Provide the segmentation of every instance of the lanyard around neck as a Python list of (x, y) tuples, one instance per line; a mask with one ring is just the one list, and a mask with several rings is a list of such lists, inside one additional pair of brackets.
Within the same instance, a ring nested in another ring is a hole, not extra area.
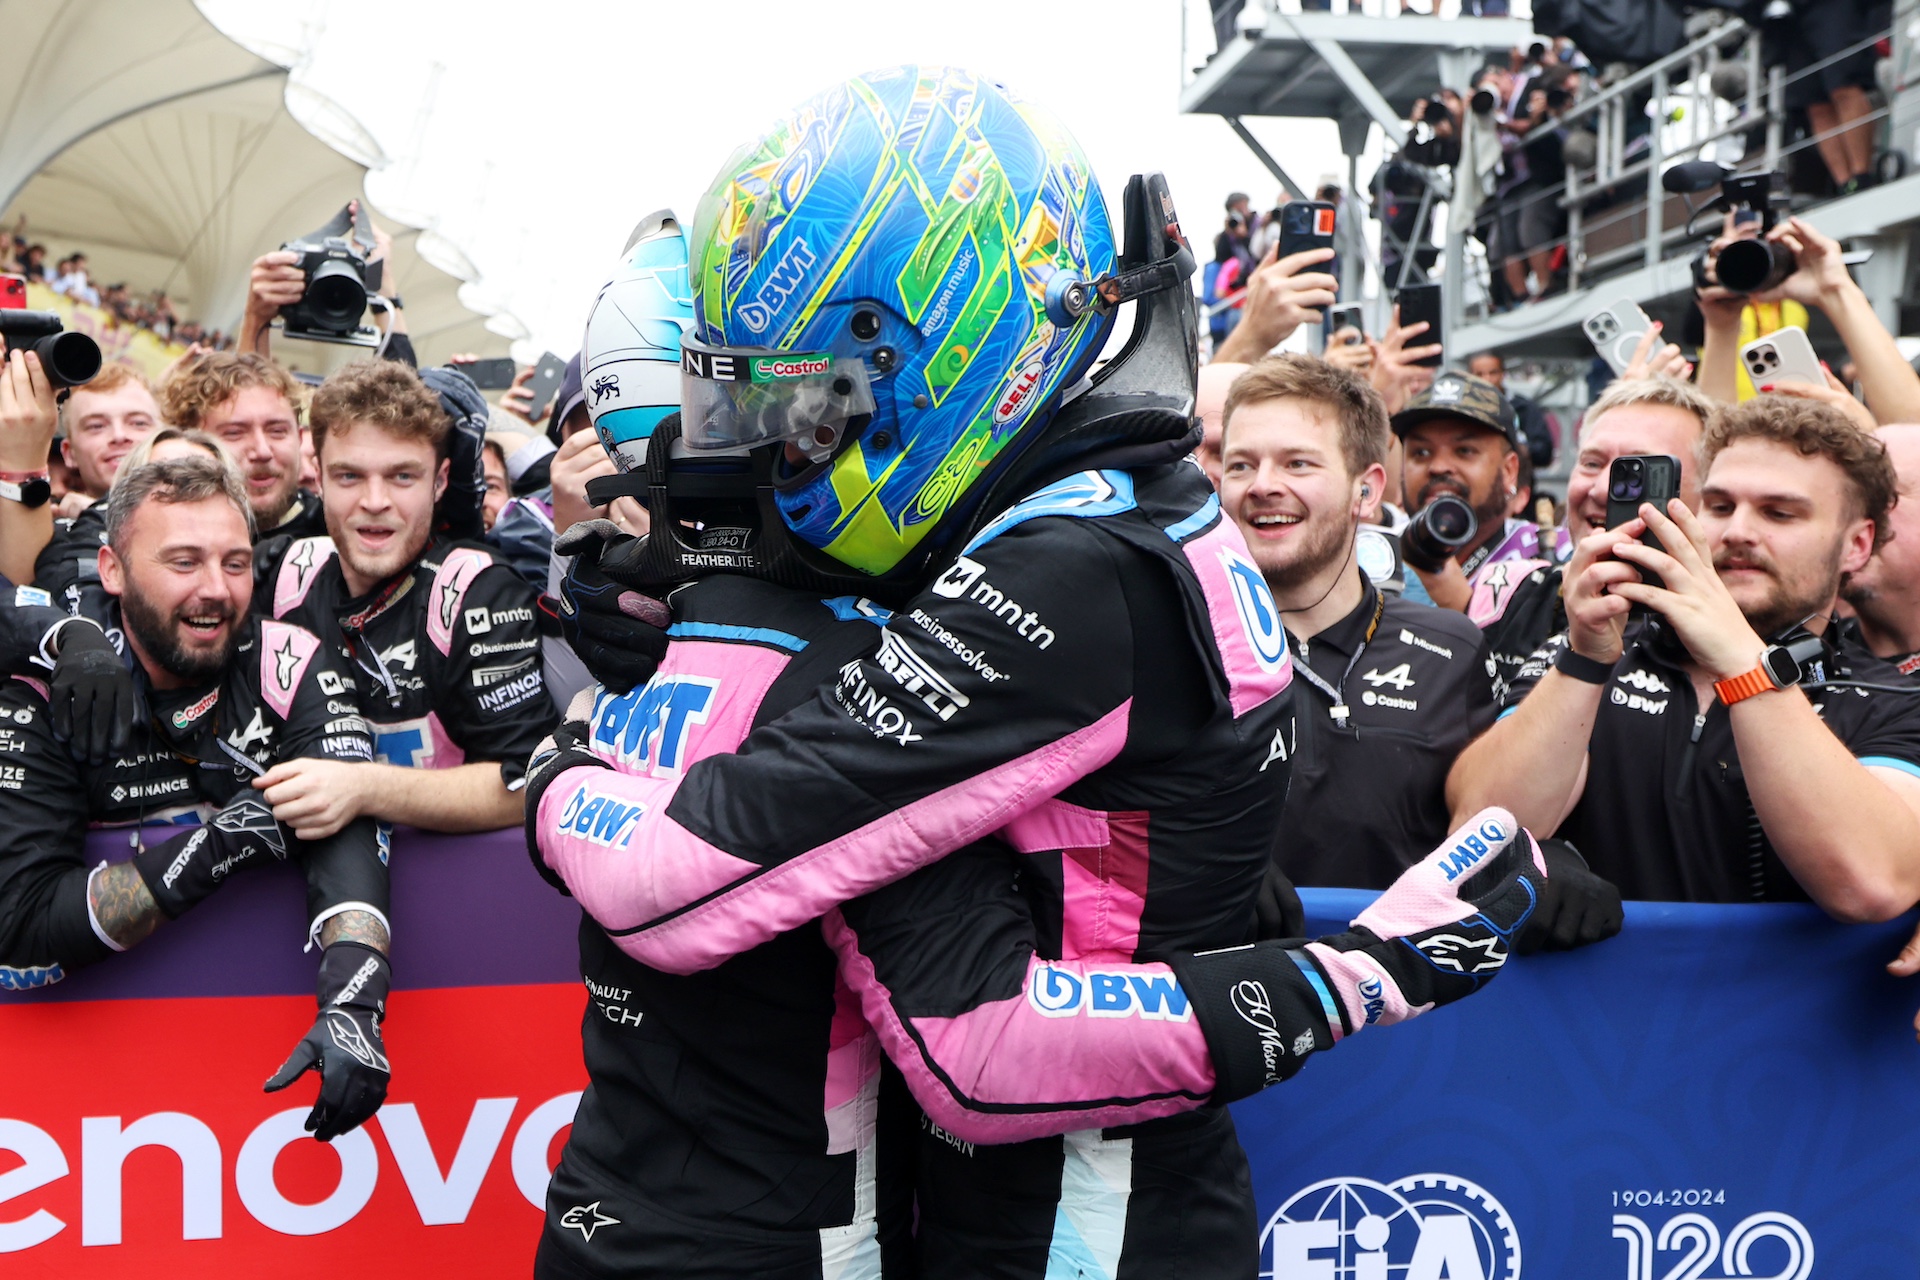
[(1385, 595), (1376, 591), (1376, 603), (1363, 638), (1350, 658), (1337, 683), (1329, 683), (1310, 667), (1304, 656), (1295, 665), (1296, 672), (1311, 685), (1330, 699), (1329, 713), (1338, 728), (1347, 729), (1350, 710), (1344, 698), (1344, 686), (1361, 660), (1376, 632), (1383, 615)]

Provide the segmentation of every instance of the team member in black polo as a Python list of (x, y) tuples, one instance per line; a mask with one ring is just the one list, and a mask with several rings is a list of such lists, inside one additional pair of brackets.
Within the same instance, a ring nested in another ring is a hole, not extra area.
[(1269, 746), (1269, 763), (1291, 760), (1292, 780), (1276, 853), (1281, 870), (1298, 885), (1384, 888), (1447, 833), (1450, 818), (1442, 791), (1447, 769), (1461, 748), (1493, 721), (1495, 711), (1483, 640), (1464, 615), (1381, 595), (1355, 563), (1355, 536), (1378, 512), (1385, 475), (1387, 419), (1381, 398), (1362, 380), (1308, 355), (1263, 358), (1233, 383), (1223, 413), (1223, 504), (1241, 530), (1281, 609), (1296, 660), (1292, 733)]
[(1877, 432), (1894, 467), (1902, 499), (1889, 514), (1890, 537), (1877, 549), (1865, 567), (1845, 578), (1841, 594), (1854, 613), (1853, 627), (1860, 642), (1920, 686), (1920, 424), (1883, 425)]
[[(1638, 454), (1673, 455), (1681, 460), (1681, 496), (1690, 508), (1698, 510), (1700, 437), (1716, 403), (1690, 385), (1663, 376), (1614, 381), (1587, 410), (1580, 432), (1577, 457), (1568, 479), (1566, 529), (1575, 543), (1606, 525), (1608, 470), (1616, 457)], [(1468, 616), (1485, 631), (1496, 674), (1496, 696), (1548, 638), (1567, 628), (1563, 589), (1566, 566), (1545, 555), (1487, 563), (1473, 575)]]
[[(1544, 648), (1515, 681), (1507, 700), (1518, 707), (1461, 756), (1448, 782), (1455, 806), (1502, 802), (1535, 829), (1558, 829), (1630, 898), (1716, 902), (1810, 898), (1841, 920), (1890, 919), (1920, 899), (1920, 697), (1886, 689), (1901, 684), (1899, 673), (1855, 647), (1830, 644), (1830, 614), (1843, 573), (1861, 569), (1884, 532), (1896, 481), (1882, 445), (1832, 408), (1813, 402), (1764, 395), (1723, 412), (1707, 430), (1700, 516), (1675, 500), (1664, 515), (1643, 504), (1640, 519), (1583, 538), (1567, 571), (1568, 632)], [(1658, 615), (1622, 646), (1628, 610), (1635, 603)], [(1650, 524), (1665, 550), (1650, 549), (1637, 539)], [(1660, 575), (1664, 588), (1639, 581), (1641, 568)]]

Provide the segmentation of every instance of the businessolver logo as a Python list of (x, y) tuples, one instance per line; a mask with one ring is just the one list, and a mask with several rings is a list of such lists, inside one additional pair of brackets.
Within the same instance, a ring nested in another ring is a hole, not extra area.
[(1430, 1173), (1405, 1177), (1388, 1185), (1359, 1177), (1330, 1178), (1302, 1189), (1285, 1202), (1265, 1224), (1260, 1243), (1260, 1277), (1272, 1280), (1521, 1280), (1521, 1239), (1506, 1209), (1485, 1189), (1453, 1175)]

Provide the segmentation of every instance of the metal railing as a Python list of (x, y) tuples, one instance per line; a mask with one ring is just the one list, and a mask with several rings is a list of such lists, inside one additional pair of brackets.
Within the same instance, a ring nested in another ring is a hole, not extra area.
[[(1402, 0), (1327, 0), (1332, 7), (1327, 10), (1308, 9), (1297, 0), (1245, 0), (1245, 9), (1263, 14), (1268, 12), (1295, 15), (1305, 12), (1330, 12), (1336, 15), (1356, 15), (1387, 19), (1440, 17), (1447, 20), (1476, 21), (1480, 15), (1471, 12), (1478, 0), (1413, 0), (1417, 4), (1426, 5), (1432, 12), (1403, 11)], [(1193, 63), (1196, 57), (1203, 61), (1218, 51), (1213, 28), (1210, 0), (1181, 0), (1180, 81), (1183, 88), (1192, 81), (1198, 69)], [(1510, 0), (1511, 18), (1531, 19), (1531, 0)]]
[[(1849, 128), (1875, 126), (1889, 114), (1885, 107), (1785, 146), (1782, 138), (1787, 87), (1888, 37), (1890, 31), (1876, 31), (1827, 58), (1789, 74), (1780, 65), (1764, 66), (1760, 33), (1730, 15), (1676, 51), (1570, 106), (1558, 117), (1561, 128), (1590, 130), (1594, 137), (1594, 163), (1568, 167), (1565, 181), (1518, 197), (1494, 198), (1489, 202), (1510, 213), (1539, 201), (1553, 201), (1567, 216), (1566, 232), (1530, 252), (1566, 250), (1566, 287), (1571, 290), (1596, 277), (1639, 266), (1652, 267), (1698, 240), (1698, 228), (1665, 225), (1669, 196), (1661, 186), (1661, 175), (1672, 163), (1692, 158), (1731, 139), (1742, 139), (1737, 154), (1722, 157), (1742, 169), (1776, 170), (1795, 154)], [(1731, 64), (1743, 69), (1743, 93), (1730, 101), (1714, 94), (1715, 73)], [(1485, 270), (1501, 270), (1501, 259), (1488, 253)], [(1482, 307), (1491, 295), (1490, 285), (1482, 291)], [(1616, 235), (1624, 223), (1631, 234)], [(1608, 248), (1607, 239), (1624, 241)]]

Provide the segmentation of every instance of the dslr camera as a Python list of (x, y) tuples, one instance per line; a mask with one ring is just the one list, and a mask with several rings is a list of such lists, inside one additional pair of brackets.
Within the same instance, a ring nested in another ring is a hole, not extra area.
[(1402, 557), (1408, 565), (1425, 572), (1438, 572), (1459, 549), (1472, 541), (1478, 532), (1477, 519), (1469, 504), (1455, 495), (1443, 493), (1433, 498), (1424, 509), (1413, 515), (1401, 533)]
[(20, 309), (0, 309), (0, 339), (7, 349), (29, 349), (36, 354), (52, 386), (57, 389), (78, 387), (90, 382), (101, 370), (103, 359), (101, 350), (95, 341), (85, 334), (65, 331), (62, 319), (58, 312)]
[(347, 206), (326, 225), (280, 247), (301, 256), (298, 264), (308, 279), (301, 301), (282, 307), (280, 313), (286, 338), (371, 347), (379, 345), (379, 330), (361, 324), (371, 291), (380, 287), (378, 266), (370, 268), (368, 260), (374, 244), (364, 205), (356, 218)]
[(1718, 187), (1720, 195), (1691, 212), (1695, 216), (1704, 212), (1746, 214), (1759, 223), (1759, 238), (1734, 241), (1721, 249), (1716, 260), (1710, 260), (1711, 247), (1702, 249), (1690, 263), (1695, 288), (1703, 289), (1717, 284), (1739, 295), (1765, 291), (1781, 285), (1798, 267), (1791, 248), (1764, 238), (1777, 224), (1781, 214), (1791, 209), (1791, 192), (1786, 174), (1780, 172), (1734, 175), (1710, 161), (1693, 161), (1674, 166), (1663, 174), (1662, 185), (1669, 192), (1688, 196)]

